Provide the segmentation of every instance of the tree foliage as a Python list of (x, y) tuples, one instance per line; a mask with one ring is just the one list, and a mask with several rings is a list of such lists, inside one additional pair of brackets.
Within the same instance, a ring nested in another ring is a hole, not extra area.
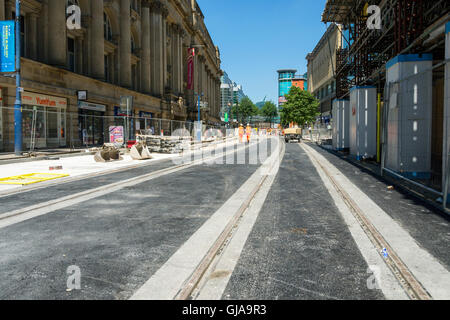
[(242, 99), (242, 101), (237, 105), (233, 106), (232, 111), (233, 114), (236, 119), (241, 123), (246, 123), (251, 122), (252, 117), (257, 115), (259, 110), (258, 109), (251, 100), (250, 98), (246, 97)]
[(292, 122), (302, 126), (306, 124), (315, 122), (317, 117), (320, 113), (318, 112), (318, 108), (319, 104), (318, 100), (309, 92), (293, 86), (290, 90), (289, 94), (285, 95), (287, 101), (282, 107), (280, 111), (281, 117), (281, 123), (285, 126)]
[(262, 116), (266, 117), (266, 121), (270, 122), (272, 125), (274, 118), (278, 116), (278, 110), (275, 104), (271, 101), (267, 101), (261, 109), (260, 112)]

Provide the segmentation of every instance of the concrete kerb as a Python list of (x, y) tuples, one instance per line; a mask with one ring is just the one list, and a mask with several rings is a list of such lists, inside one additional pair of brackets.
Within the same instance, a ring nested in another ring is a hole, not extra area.
[(35, 157), (21, 157), (9, 159), (3, 159), (5, 160), (0, 159), (0, 165), (19, 163), (39, 161), (52, 160), (48, 158), (50, 158), (54, 157), (59, 158), (66, 158), (82, 156), (94, 155), (95, 153), (96, 152), (74, 151), (76, 152), (58, 153), (49, 153), (41, 156)]
[[(76, 194), (72, 194), (61, 198), (52, 200), (45, 203), (41, 203), (6, 213), (0, 215), (0, 228), (2, 228), (39, 216), (85, 201), (87, 201), (101, 196), (105, 194), (111, 193), (127, 187), (142, 183), (147, 181), (152, 180), (164, 175), (173, 173), (207, 162), (209, 159), (201, 158), (186, 164), (182, 164), (163, 169), (140, 176), (131, 178), (93, 189), (80, 192)], [(216, 156), (210, 156), (211, 158), (222, 157), (223, 154)], [(243, 147), (238, 149), (246, 149), (246, 146)], [(230, 152), (235, 152), (235, 150)]]
[[(181, 155), (179, 154), (168, 155), (162, 159), (155, 159), (148, 161), (134, 161), (131, 163), (123, 165), (119, 167), (109, 168), (109, 169), (105, 167), (104, 170), (94, 170), (94, 171), (56, 180), (28, 186), (23, 186), (19, 188), (13, 188), (0, 191), (0, 197), (6, 196), (17, 193), (24, 192), (60, 184), (77, 181), (93, 177), (94, 176), (101, 176), (126, 170), (142, 167), (154, 165), (167, 161), (174, 161), (174, 165), (180, 156), (184, 157), (201, 152), (199, 148), (195, 150), (190, 150)], [(228, 142), (226, 141), (220, 141), (214, 145), (210, 144), (203, 145), (203, 154), (209, 148)], [(91, 155), (94, 153), (88, 153), (90, 154), (78, 154), (77, 157), (83, 157), (86, 155)], [(1, 161), (0, 163), (0, 168), (2, 168)], [(20, 164), (25, 162), (16, 162)], [(5, 163), (6, 166), (11, 165)], [(233, 139), (229, 140), (233, 142)], [(71, 156), (75, 158), (75, 155)]]

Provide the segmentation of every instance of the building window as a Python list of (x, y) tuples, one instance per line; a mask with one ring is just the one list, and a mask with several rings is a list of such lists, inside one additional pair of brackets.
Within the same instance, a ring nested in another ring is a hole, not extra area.
[(137, 73), (136, 71), (137, 67), (136, 65), (132, 65), (131, 73), (132, 83), (132, 89), (136, 91), (137, 91), (138, 87), (137, 89)]
[(112, 31), (111, 24), (109, 18), (105, 12), (104, 14), (104, 39), (108, 41), (112, 42)]
[(110, 59), (108, 55), (105, 55), (104, 58), (104, 67), (105, 81), (111, 83), (110, 69), (109, 66), (109, 59)]
[(73, 72), (77, 71), (75, 69), (75, 41), (74, 39), (69, 37), (67, 40), (67, 50), (68, 62), (69, 70)]
[(132, 0), (130, 4), (130, 9), (135, 10), (137, 13), (138, 11), (138, 7), (137, 0)]
[(135, 48), (136, 50), (134, 38), (132, 36), (131, 39), (131, 53), (134, 54), (135, 54)]

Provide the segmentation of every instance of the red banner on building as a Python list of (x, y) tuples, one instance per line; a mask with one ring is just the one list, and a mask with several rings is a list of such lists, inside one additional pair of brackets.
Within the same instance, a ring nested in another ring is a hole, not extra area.
[(187, 71), (188, 72), (187, 77), (187, 89), (189, 90), (193, 90), (194, 88), (194, 63), (195, 49), (193, 48), (189, 48), (188, 51)]

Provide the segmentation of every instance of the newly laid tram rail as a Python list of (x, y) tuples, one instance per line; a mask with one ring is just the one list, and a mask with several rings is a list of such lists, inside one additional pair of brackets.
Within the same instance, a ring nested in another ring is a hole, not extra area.
[(203, 282), (204, 278), (208, 276), (208, 271), (218, 255), (225, 250), (234, 234), (234, 230), (238, 229), (242, 217), (248, 209), (270, 174), (273, 170), (275, 166), (280, 164), (285, 152), (285, 147), (280, 138), (278, 146), (280, 146), (278, 154), (275, 154), (275, 161), (270, 163), (270, 167), (267, 171), (267, 173), (262, 175), (261, 178), (245, 200), (236, 212), (223, 231), (213, 244), (198, 266), (184, 285), (179, 291), (174, 300), (190, 300), (194, 298), (194, 291), (198, 288), (199, 284)]
[(433, 298), (411, 272), (404, 262), (399, 257), (393, 249), (381, 234), (368, 219), (361, 209), (352, 198), (336, 180), (329, 171), (316, 157), (312, 152), (310, 155), (316, 163), (323, 171), (356, 219), (381, 256), (383, 249), (387, 249), (388, 254), (387, 257), (382, 256), (382, 258), (399, 282), (410, 299), (415, 300), (432, 300)]

